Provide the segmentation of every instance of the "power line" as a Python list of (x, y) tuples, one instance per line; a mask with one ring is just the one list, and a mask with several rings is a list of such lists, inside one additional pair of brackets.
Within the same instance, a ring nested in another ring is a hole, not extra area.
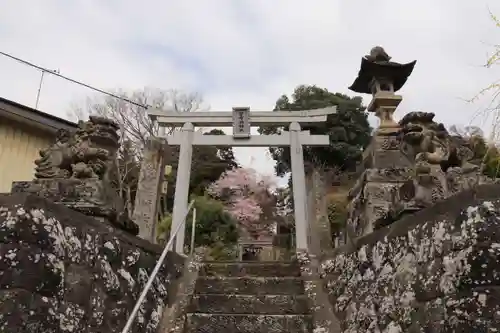
[(70, 78), (60, 74), (59, 71), (51, 70), (42, 67), (4, 52), (0, 51), (0, 54), (24, 64), (42, 71), (42, 73), (49, 73), (56, 76), (71, 82), (87, 88), (115, 98), (146, 109), (150, 106), (138, 103), (128, 99), (106, 91), (96, 88), (84, 83)]

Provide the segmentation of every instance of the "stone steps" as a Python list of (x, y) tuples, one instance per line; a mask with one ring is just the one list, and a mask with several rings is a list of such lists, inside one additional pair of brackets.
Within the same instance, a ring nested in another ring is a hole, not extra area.
[(213, 294), (200, 294), (194, 296), (189, 307), (189, 312), (212, 313), (216, 314), (225, 313), (252, 314), (269, 314), (273, 315), (280, 314), (308, 314), (308, 308), (306, 296), (300, 295), (235, 295)]
[(247, 262), (243, 263), (239, 262), (206, 262), (200, 271), (200, 276), (215, 276), (238, 277), (252, 276), (269, 277), (276, 277), (299, 276), (300, 272), (296, 264), (288, 262)]
[(264, 315), (232, 314), (211, 314), (193, 313), (187, 315), (187, 325), (189, 333), (246, 333), (303, 333), (308, 333), (312, 331), (312, 324), (310, 315)]
[(300, 278), (292, 277), (201, 277), (196, 281), (195, 293), (200, 294), (226, 294), (259, 295), (280, 295), (299, 294), (303, 293), (303, 282)]
[(189, 303), (185, 320), (184, 333), (234, 333), (238, 332), (247, 333), (261, 332), (266, 333), (307, 333), (312, 332), (312, 319), (309, 313), (308, 301), (304, 293), (304, 287), (299, 268), (296, 264), (288, 262), (205, 262), (201, 267), (200, 272), (194, 288), (194, 294)]

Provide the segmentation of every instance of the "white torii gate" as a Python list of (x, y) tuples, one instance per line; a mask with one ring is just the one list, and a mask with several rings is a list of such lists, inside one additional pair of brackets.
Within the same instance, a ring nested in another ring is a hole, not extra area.
[[(306, 191), (303, 152), (302, 145), (317, 146), (326, 146), (330, 144), (328, 135), (312, 135), (307, 131), (302, 131), (300, 124), (324, 122), (328, 115), (336, 112), (336, 107), (331, 107), (322, 109), (298, 111), (250, 112), (250, 107), (237, 107), (231, 112), (169, 112), (153, 109), (148, 110), (149, 117), (160, 126), (182, 126), (181, 130), (167, 136), (167, 142), (171, 145), (180, 145), (180, 151), (178, 164), (171, 230), (175, 230), (182, 223), (188, 207), (189, 186), (192, 160), (193, 145), (210, 146), (235, 146), (266, 147), (289, 146), (291, 153), (291, 174), (293, 185), (294, 213), (296, 228), (296, 245), (297, 249), (307, 250), (308, 223), (306, 212)], [(259, 126), (268, 125), (289, 126), (289, 131), (276, 135), (250, 135), (250, 126)], [(194, 131), (195, 126), (208, 127), (233, 127), (233, 135), (206, 135)], [(181, 228), (176, 238), (174, 250), (178, 253), (183, 253), (185, 228)]]

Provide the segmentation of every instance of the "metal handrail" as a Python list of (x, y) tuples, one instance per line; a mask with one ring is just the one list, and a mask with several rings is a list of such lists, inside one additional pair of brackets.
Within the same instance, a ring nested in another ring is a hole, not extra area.
[(192, 221), (191, 237), (190, 250), (190, 255), (191, 257), (194, 251), (195, 241), (196, 222), (196, 208), (193, 208)]
[[(150, 289), (155, 278), (158, 273), (160, 268), (164, 261), (168, 252), (172, 246), (173, 242), (177, 235), (180, 229), (184, 226), (188, 215), (190, 211), (194, 204), (194, 199), (189, 204), (184, 217), (182, 221), (171, 234), (170, 238), (165, 247), (158, 260), (156, 265), (153, 270), (147, 282), (132, 311), (126, 324), (121, 333), (127, 333), (130, 329), (136, 317), (141, 305)], [(191, 246), (194, 247), (194, 238), (192, 235), (191, 240)], [(195, 224), (195, 213), (193, 219), (193, 224)], [(191, 248), (191, 253), (193, 251)]]

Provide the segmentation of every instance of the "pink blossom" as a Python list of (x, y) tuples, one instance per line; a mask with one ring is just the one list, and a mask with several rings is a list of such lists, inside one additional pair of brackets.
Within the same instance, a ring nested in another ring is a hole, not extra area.
[(226, 211), (239, 222), (240, 226), (250, 231), (255, 231), (262, 228), (258, 224), (261, 215), (263, 211), (261, 204), (263, 202), (262, 198), (269, 193), (270, 189), (276, 185), (271, 177), (259, 175), (254, 169), (248, 168), (236, 168), (225, 173), (215, 182), (208, 189), (211, 194), (225, 201)]
[(236, 168), (226, 172), (215, 182), (211, 186), (209, 190), (213, 193), (219, 194), (225, 190), (230, 190), (237, 193), (246, 194), (257, 193), (262, 191), (266, 191), (270, 188), (276, 186), (276, 185), (272, 178), (268, 176), (260, 176), (253, 168)]
[(254, 198), (250, 197), (238, 197), (233, 200), (227, 207), (228, 212), (234, 217), (238, 219), (242, 224), (248, 224), (258, 220), (262, 211), (262, 209)]

